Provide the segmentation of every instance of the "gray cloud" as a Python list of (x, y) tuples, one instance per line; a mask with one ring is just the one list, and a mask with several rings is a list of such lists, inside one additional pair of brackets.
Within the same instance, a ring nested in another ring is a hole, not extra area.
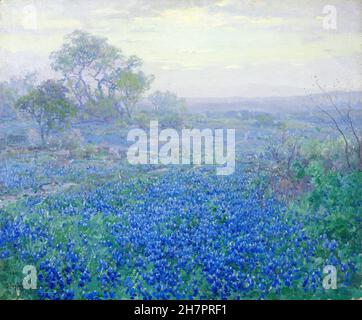
[[(354, 87), (362, 87), (361, 76), (357, 73), (361, 65), (362, 31), (362, 2), (358, 0), (305, 0), (302, 5), (300, 0), (219, 0), (103, 0), (1, 0), (0, 9), (6, 7), (5, 11), (0, 11), (0, 78), (5, 79), (14, 74), (21, 73), (26, 69), (39, 69), (44, 76), (50, 76), (48, 54), (60, 46), (64, 35), (75, 29), (84, 29), (97, 35), (107, 37), (111, 43), (118, 46), (127, 54), (135, 54), (143, 58), (145, 71), (156, 75), (154, 89), (171, 89), (184, 96), (211, 95), (233, 95), (244, 94), (246, 89), (250, 91), (250, 95), (261, 94), (269, 95), (278, 91), (276, 87), (287, 89), (292, 82), (296, 92), (301, 88), (310, 87), (311, 74), (317, 74), (329, 85), (337, 75), (343, 79), (351, 78)], [(41, 25), (38, 29), (25, 29), (21, 22), (24, 6), (35, 4)], [(334, 5), (337, 10), (337, 30), (322, 30), (322, 9), (325, 4)], [(273, 87), (269, 82), (272, 77)]]

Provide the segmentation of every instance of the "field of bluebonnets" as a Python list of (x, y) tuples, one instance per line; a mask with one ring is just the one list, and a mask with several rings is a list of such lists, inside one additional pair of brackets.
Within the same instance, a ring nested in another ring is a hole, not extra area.
[[(325, 175), (321, 162), (312, 159), (309, 165), (302, 169), (295, 163), (295, 177), (303, 182), (306, 175), (314, 186), (296, 200), (288, 201), (269, 179), (267, 174), (257, 173), (241, 161), (237, 164), (235, 173), (229, 176), (216, 176), (214, 168), (183, 166), (160, 168), (152, 166), (131, 166), (121, 159), (111, 159), (101, 150), (91, 156), (84, 150), (79, 159), (58, 162), (52, 158), (50, 151), (39, 151), (34, 161), (34, 154), (9, 154), (3, 159), (0, 178), (2, 203), (0, 222), (1, 228), (0, 243), (2, 298), (39, 299), (230, 299), (355, 298), (359, 296), (361, 198), (362, 176), (359, 170), (345, 175), (331, 171)], [(338, 289), (326, 290), (322, 288), (323, 267), (332, 264), (338, 271)], [(23, 290), (22, 285), (24, 265), (36, 265), (38, 279), (36, 290)]]
[[(107, 95), (97, 87), (85, 97), (83, 87), (78, 83), (75, 98), (71, 90), (58, 81), (50, 80), (34, 86), (34, 75), (1, 83), (0, 89), (0, 143), (0, 298), (5, 299), (353, 299), (362, 297), (361, 282), (362, 152), (360, 100), (346, 109), (340, 104), (330, 106), (330, 96), (325, 97), (323, 108), (289, 113), (242, 110), (230, 111), (188, 112), (186, 102), (169, 92), (157, 92), (149, 96), (145, 109), (132, 110), (135, 102), (144, 101), (150, 78), (132, 68), (139, 68), (140, 64), (135, 57), (123, 61), (128, 64), (126, 75), (110, 70), (111, 62), (104, 70), (118, 95)], [(174, 165), (130, 165), (125, 155), (127, 131), (133, 127), (147, 128), (149, 120), (157, 118), (162, 127), (236, 128), (236, 171), (229, 176), (217, 176), (213, 166)], [(52, 67), (67, 77), (77, 65), (68, 65), (86, 58), (101, 60), (108, 43), (86, 33), (76, 32), (68, 37), (68, 44), (52, 55)], [(36, 288), (23, 288), (23, 268), (28, 265), (36, 268)], [(337, 272), (335, 289), (323, 285), (325, 266), (333, 266)], [(85, 43), (92, 55), (88, 58), (80, 46)], [(111, 59), (121, 59), (116, 50), (111, 52)], [(121, 95), (125, 92), (134, 94), (128, 100)]]

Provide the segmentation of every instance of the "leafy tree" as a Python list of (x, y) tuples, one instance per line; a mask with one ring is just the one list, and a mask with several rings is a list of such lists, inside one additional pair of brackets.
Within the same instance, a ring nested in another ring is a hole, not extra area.
[(153, 120), (152, 114), (149, 112), (142, 110), (144, 111), (137, 112), (133, 118), (136, 124), (141, 128), (145, 130), (147, 130), (149, 127), (150, 121)]
[(151, 103), (153, 107), (154, 111), (160, 113), (173, 111), (171, 112), (185, 112), (186, 110), (186, 105), (185, 100), (177, 97), (177, 95), (169, 91), (164, 92), (158, 91), (155, 92), (149, 96), (149, 100)]
[(13, 108), (15, 104), (17, 97), (16, 91), (12, 88), (10, 87), (9, 83), (5, 81), (0, 83), (0, 116), (4, 117), (13, 116), (14, 116), (14, 110)]
[(37, 72), (28, 72), (23, 76), (25, 77), (12, 77), (9, 82), (9, 86), (15, 91), (18, 97), (22, 96), (26, 94), (35, 87), (38, 82), (37, 77)]
[(162, 128), (181, 128), (184, 123), (184, 114), (186, 111), (186, 107), (185, 100), (177, 97), (177, 95), (168, 91), (165, 92), (157, 91), (148, 97), (153, 107), (152, 110), (139, 112), (135, 115), (134, 119), (138, 124), (141, 128), (147, 128), (149, 124), (150, 120), (154, 120), (156, 116)]
[(258, 126), (264, 127), (273, 126), (274, 124), (274, 119), (272, 115), (270, 114), (259, 114), (255, 117), (257, 121)]
[(119, 80), (117, 82), (117, 87), (120, 92), (119, 104), (120, 108), (118, 110), (122, 116), (125, 112), (129, 120), (130, 119), (135, 108), (137, 103), (142, 99), (144, 94), (150, 87), (150, 85), (153, 80), (152, 76), (148, 77), (142, 72), (140, 71), (136, 73), (128, 71), (121, 73)]
[(144, 92), (148, 89), (151, 78), (147, 78), (142, 72), (138, 70), (142, 63), (138, 57), (134, 56), (127, 57), (122, 54), (121, 50), (109, 44), (106, 38), (101, 38), (80, 30), (76, 30), (65, 37), (65, 42), (59, 50), (52, 53), (50, 57), (52, 68), (62, 74), (64, 83), (69, 88), (78, 108), (83, 111), (95, 109), (101, 101), (103, 106), (107, 105), (112, 108), (112, 107), (122, 115), (131, 115), (131, 110), (139, 100)]
[(68, 89), (59, 82), (54, 80), (47, 80), (40, 84), (37, 88), (32, 90), (27, 94), (23, 96), (17, 101), (16, 106), (19, 110), (27, 114), (37, 123), (42, 141), (43, 144), (46, 144), (47, 139), (52, 130), (58, 130), (63, 128), (75, 114), (75, 109), (67, 97)]
[(65, 42), (61, 48), (57, 51), (52, 52), (50, 56), (51, 62), (51, 67), (56, 71), (61, 72), (64, 81), (71, 91), (79, 107), (84, 108), (87, 103), (95, 102), (96, 96), (102, 97), (107, 89), (111, 95), (112, 87), (112, 80), (116, 67), (116, 63), (121, 61), (123, 58), (120, 51), (107, 43), (106, 39), (90, 35), (89, 33), (77, 30), (65, 37)]
[(84, 118), (88, 117), (88, 113), (92, 115), (92, 117), (93, 117), (102, 121), (112, 121), (112, 119), (116, 119), (119, 115), (118, 111), (114, 107), (115, 102), (114, 99), (110, 98), (102, 98), (95, 104), (89, 105), (87, 109), (87, 114), (84, 114), (83, 117)]
[(0, 116), (11, 117), (16, 118), (16, 113), (15, 106), (16, 102), (19, 97), (28, 93), (32, 89), (33, 89), (36, 82), (36, 72), (28, 73), (22, 78), (13, 77), (8, 81), (4, 81), (0, 83)]

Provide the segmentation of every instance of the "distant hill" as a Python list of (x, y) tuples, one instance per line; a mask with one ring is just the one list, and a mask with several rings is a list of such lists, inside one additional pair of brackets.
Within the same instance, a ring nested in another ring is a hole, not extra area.
[[(319, 104), (325, 107), (329, 107), (331, 104), (328, 97), (322, 94), (315, 94), (311, 95), (301, 96), (279, 97), (251, 98), (236, 97), (224, 98), (186, 98), (188, 109), (191, 112), (198, 112), (233, 111), (246, 110), (273, 113), (281, 113), (286, 112), (290, 113), (311, 111), (314, 108)], [(362, 91), (344, 92), (335, 92), (329, 92), (330, 95), (338, 106), (346, 106), (347, 102), (351, 104), (353, 108), (362, 107)]]

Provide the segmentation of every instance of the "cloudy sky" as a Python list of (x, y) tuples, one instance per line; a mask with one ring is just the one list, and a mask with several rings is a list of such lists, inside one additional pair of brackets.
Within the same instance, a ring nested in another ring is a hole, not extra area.
[[(184, 97), (272, 96), (301, 94), (315, 92), (314, 76), (328, 89), (362, 90), (362, 0), (356, 0), (188, 0), (0, 0), (0, 81), (36, 68), (44, 78), (50, 76), (48, 54), (60, 47), (64, 36), (77, 28), (108, 38), (110, 43), (119, 47), (126, 54), (135, 54), (143, 59), (145, 72), (154, 74), (156, 78), (152, 89), (171, 90)], [(332, 22), (336, 10), (336, 23)]]

